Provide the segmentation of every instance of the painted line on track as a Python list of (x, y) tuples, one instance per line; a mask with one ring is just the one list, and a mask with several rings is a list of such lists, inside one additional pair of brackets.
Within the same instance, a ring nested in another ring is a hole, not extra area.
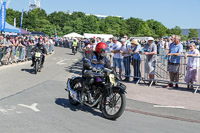
[(196, 123), (200, 123), (200, 120), (196, 120), (183, 118), (174, 116), (167, 115), (163, 115), (154, 113), (146, 112), (138, 110), (130, 109), (131, 108), (126, 108), (125, 111), (136, 113), (145, 115), (157, 117), (170, 119), (175, 120), (177, 120), (187, 122)]
[(185, 107), (181, 106), (169, 106), (157, 105), (153, 105), (153, 107), (158, 108), (168, 108), (181, 109), (185, 109)]

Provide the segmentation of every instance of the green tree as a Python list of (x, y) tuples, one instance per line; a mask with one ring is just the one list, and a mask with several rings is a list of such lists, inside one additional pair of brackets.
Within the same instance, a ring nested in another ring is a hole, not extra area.
[(152, 19), (151, 20), (147, 20), (147, 23), (151, 31), (151, 35), (154, 37), (162, 37), (166, 35), (167, 34), (166, 31), (167, 33), (167, 28), (160, 22), (156, 21)]
[(180, 27), (178, 26), (176, 26), (170, 30), (171, 34), (177, 35), (181, 35), (182, 31)]
[(198, 37), (198, 30), (196, 29), (189, 29), (189, 34), (188, 38), (191, 38), (189, 39), (196, 37)]
[(127, 18), (128, 31), (130, 36), (150, 36), (151, 34), (150, 28), (149, 27), (147, 23), (148, 22), (143, 21), (142, 19), (136, 18), (129, 18), (128, 20)]

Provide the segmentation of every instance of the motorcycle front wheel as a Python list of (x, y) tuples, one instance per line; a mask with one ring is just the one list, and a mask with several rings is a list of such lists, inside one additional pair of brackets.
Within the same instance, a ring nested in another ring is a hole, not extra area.
[(101, 104), (102, 109), (101, 109), (103, 114), (105, 118), (112, 120), (115, 120), (120, 117), (123, 113), (125, 109), (126, 105), (126, 98), (124, 93), (122, 93), (118, 90), (113, 90), (113, 93), (109, 94), (103, 96)]
[(35, 74), (37, 74), (39, 68), (38, 63), (36, 60), (35, 65)]

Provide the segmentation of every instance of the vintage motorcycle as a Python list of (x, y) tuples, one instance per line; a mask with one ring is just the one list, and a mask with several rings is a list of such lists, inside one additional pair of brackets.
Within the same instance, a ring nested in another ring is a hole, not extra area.
[(82, 77), (74, 77), (70, 79), (68, 79), (67, 84), (67, 89), (66, 89), (69, 93), (69, 101), (72, 105), (76, 106), (79, 104), (85, 105), (91, 107), (98, 107), (102, 112), (105, 118), (112, 120), (114, 120), (120, 117), (123, 113), (125, 109), (126, 105), (126, 95), (125, 97), (126, 90), (126, 86), (121, 83), (117, 82), (118, 78), (117, 74), (112, 69), (104, 68), (103, 70), (99, 70), (94, 68), (90, 71), (85, 70)]
[(72, 46), (72, 53), (75, 55), (77, 52), (77, 46)]
[(35, 54), (35, 58), (34, 63), (35, 61), (34, 66), (35, 74), (37, 74), (37, 72), (41, 72), (42, 67), (41, 66), (41, 65), (43, 54), (41, 51), (37, 50), (34, 54)]

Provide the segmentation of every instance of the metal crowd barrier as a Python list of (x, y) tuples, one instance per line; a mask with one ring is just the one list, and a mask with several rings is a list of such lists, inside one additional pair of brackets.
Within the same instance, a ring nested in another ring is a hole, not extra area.
[[(7, 47), (3, 46), (5, 47), (0, 47), (0, 61), (2, 65), (8, 64), (17, 63), (23, 61), (31, 60), (32, 57), (31, 52), (32, 48), (36, 45), (31, 45), (27, 46), (22, 46), (14, 47), (16, 46)], [(47, 51), (47, 54), (51, 54), (54, 50), (54, 45), (52, 44), (48, 44), (50, 45), (46, 45), (45, 47)]]
[[(187, 65), (188, 58), (185, 58), (184, 54), (186, 53), (184, 51), (180, 57), (180, 61), (179, 76), (179, 82), (171, 81), (170, 80), (169, 72), (167, 68), (168, 68), (168, 65), (169, 61), (166, 56), (168, 50), (165, 50), (161, 49), (158, 55), (154, 55), (156, 56), (155, 71), (154, 75), (154, 79), (150, 79), (149, 76), (149, 74), (147, 70), (148, 68), (148, 61), (147, 56), (142, 54), (141, 56), (141, 60), (135, 60), (133, 65), (131, 65), (131, 75), (133, 75), (132, 78), (136, 78), (139, 80), (135, 83), (137, 84), (141, 82), (142, 80), (145, 84), (146, 81), (150, 82), (149, 87), (151, 87), (154, 82), (157, 83), (164, 83), (168, 84), (171, 83), (189, 85), (193, 85), (194, 88), (195, 86), (195, 93), (199, 90), (200, 86), (200, 67), (198, 67), (197, 70), (197, 78), (198, 76), (197, 82), (192, 84), (188, 84), (185, 82), (185, 78), (187, 71), (186, 69)], [(137, 72), (134, 75), (134, 66), (136, 71), (140, 71), (140, 74)], [(197, 56), (192, 58), (198, 58), (200, 63), (200, 56)], [(127, 77), (128, 76), (124, 74), (121, 76)], [(200, 64), (198, 65), (200, 66)], [(124, 73), (124, 71), (122, 72)], [(111, 63), (112, 65), (112, 62)]]

